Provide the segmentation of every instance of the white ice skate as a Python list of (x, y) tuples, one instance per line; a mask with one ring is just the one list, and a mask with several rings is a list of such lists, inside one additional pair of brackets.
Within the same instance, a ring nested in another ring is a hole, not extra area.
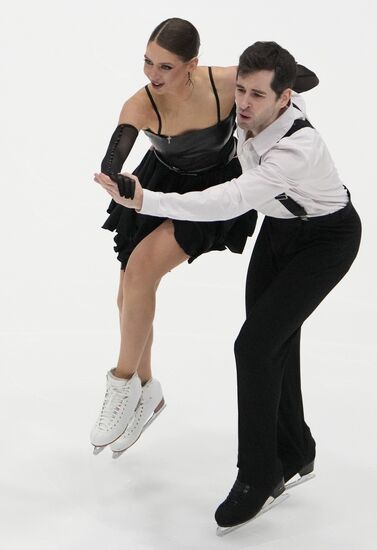
[(152, 378), (141, 388), (141, 397), (133, 417), (122, 436), (112, 443), (111, 448), (113, 452), (113, 458), (117, 458), (137, 441), (146, 428), (153, 422), (166, 406), (163, 396), (161, 386), (158, 380)]
[(314, 471), (313, 473), (314, 467), (314, 461), (311, 462), (302, 468), (302, 469), (285, 483), (286, 490), (288, 490), (314, 478), (315, 476)]
[(136, 372), (130, 379), (117, 379), (110, 370), (107, 374), (107, 387), (102, 409), (96, 423), (92, 429), (90, 437), (91, 443), (94, 447), (93, 454), (98, 454), (108, 445), (114, 442), (118, 437), (122, 435), (133, 416), (141, 396), (141, 382)]

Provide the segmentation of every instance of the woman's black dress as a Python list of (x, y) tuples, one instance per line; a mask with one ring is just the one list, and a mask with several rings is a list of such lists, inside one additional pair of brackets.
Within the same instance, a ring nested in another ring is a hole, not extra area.
[[(218, 120), (217, 124), (207, 128), (189, 131), (177, 136), (168, 136), (161, 134), (161, 118), (149, 89), (146, 89), (160, 123), (158, 133), (148, 130), (144, 130), (152, 145), (134, 172), (143, 186), (155, 191), (185, 193), (191, 191), (199, 191), (238, 177), (241, 173), (241, 167), (236, 156), (236, 140), (233, 135), (235, 128), (235, 106), (226, 118), (221, 121), (219, 100), (210, 69), (209, 74), (217, 106)], [(258, 215), (252, 210), (232, 220), (217, 222), (196, 222), (173, 220), (175, 237), (179, 245), (189, 256), (189, 263), (205, 252), (228, 249), (236, 253), (242, 253), (248, 236), (252, 236)], [(163, 222), (164, 218), (142, 215), (112, 201), (108, 209), (109, 216), (102, 227), (116, 233), (114, 240), (116, 244), (114, 248), (121, 263), (121, 269), (125, 269), (129, 257), (139, 242)]]

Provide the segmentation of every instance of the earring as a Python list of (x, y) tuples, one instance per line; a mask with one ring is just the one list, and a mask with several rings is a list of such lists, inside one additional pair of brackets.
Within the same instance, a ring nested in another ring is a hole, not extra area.
[(191, 74), (192, 73), (188, 72), (188, 78), (186, 84), (186, 85), (193, 86), (194, 84), (191, 78)]

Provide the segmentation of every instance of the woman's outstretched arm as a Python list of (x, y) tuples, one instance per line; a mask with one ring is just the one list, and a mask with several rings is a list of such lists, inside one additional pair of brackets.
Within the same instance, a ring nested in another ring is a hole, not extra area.
[(146, 96), (144, 89), (138, 92), (125, 103), (120, 114), (118, 125), (115, 130), (111, 138), (105, 155), (101, 164), (101, 172), (108, 175), (120, 173), (124, 163), (130, 152), (137, 138), (140, 129), (144, 128), (148, 123), (148, 118), (150, 115), (150, 108), (144, 96)]

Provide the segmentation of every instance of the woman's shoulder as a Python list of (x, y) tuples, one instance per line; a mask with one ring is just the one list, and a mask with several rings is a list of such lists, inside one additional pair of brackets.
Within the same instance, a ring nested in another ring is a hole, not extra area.
[(217, 88), (220, 93), (229, 91), (230, 90), (233, 94), (235, 89), (237, 68), (236, 66), (223, 67), (217, 66), (212, 66), (211, 69), (214, 81)]
[[(211, 69), (214, 86), (219, 97), (221, 113), (221, 119), (223, 119), (229, 115), (231, 109), (234, 104), (235, 96), (236, 75), (237, 67), (224, 67), (212, 66)], [(209, 67), (202, 67), (203, 71), (209, 71)]]
[(152, 104), (144, 87), (140, 89), (133, 95), (125, 101), (121, 110), (118, 124), (131, 124), (140, 130), (146, 128), (150, 125), (150, 121), (153, 120), (154, 112)]

